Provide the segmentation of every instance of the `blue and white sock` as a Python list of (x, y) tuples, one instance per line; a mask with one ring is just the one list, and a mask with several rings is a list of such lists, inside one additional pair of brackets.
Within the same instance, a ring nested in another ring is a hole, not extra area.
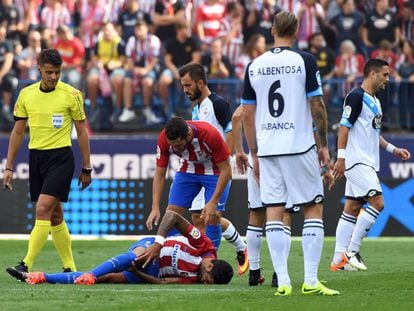
[(74, 284), (75, 279), (83, 274), (83, 272), (70, 272), (68, 273), (62, 273), (48, 274), (44, 273), (45, 277), (47, 283), (56, 284)]
[(123, 271), (129, 267), (130, 267), (132, 261), (136, 258), (136, 254), (132, 252), (128, 252), (128, 253), (121, 254), (114, 257), (113, 257), (105, 262), (94, 268), (91, 272), (95, 277), (99, 277), (113, 272), (119, 272)]
[(373, 207), (369, 206), (363, 211), (362, 211), (357, 220), (355, 227), (348, 250), (354, 252), (359, 252), (362, 242), (363, 238), (367, 237), (368, 232), (379, 216), (380, 212)]

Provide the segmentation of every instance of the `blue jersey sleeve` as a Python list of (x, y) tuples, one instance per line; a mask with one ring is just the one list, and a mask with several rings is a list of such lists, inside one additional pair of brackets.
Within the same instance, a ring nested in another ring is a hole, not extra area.
[(211, 98), (213, 105), (214, 113), (217, 119), (217, 120), (222, 127), (226, 133), (232, 130), (231, 123), (231, 110), (229, 102), (225, 99), (215, 94), (212, 94)]
[(315, 57), (311, 54), (303, 52), (300, 53), (304, 60), (305, 67), (306, 73), (306, 92), (308, 99), (309, 97), (318, 96), (322, 96), (323, 94), (319, 69), (318, 69)]
[(340, 121), (340, 125), (345, 127), (352, 128), (352, 127), (356, 121), (362, 110), (364, 91), (360, 88), (356, 88), (358, 89), (354, 89), (349, 93), (348, 93), (344, 101), (343, 111), (342, 116)]
[(249, 74), (251, 62), (247, 67), (245, 72), (244, 85), (243, 94), (241, 100), (241, 104), (245, 104), (243, 105), (250, 104), (256, 104), (256, 95), (255, 91), (251, 85), (250, 80)]

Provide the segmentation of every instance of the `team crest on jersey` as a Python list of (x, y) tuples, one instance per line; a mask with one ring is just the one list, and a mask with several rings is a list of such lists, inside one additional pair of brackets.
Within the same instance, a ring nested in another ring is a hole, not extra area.
[(159, 146), (157, 144), (156, 158), (159, 159), (161, 158), (161, 151)]
[(52, 124), (54, 128), (61, 128), (63, 124), (64, 118), (62, 114), (53, 114), (52, 117)]
[(199, 239), (201, 235), (200, 231), (196, 228), (195, 227), (191, 230), (190, 235), (195, 239)]
[(347, 106), (344, 107), (342, 117), (345, 118), (349, 118), (351, 114), (352, 110), (352, 108), (351, 107), (347, 105)]
[(273, 53), (277, 54), (281, 52), (282, 50), (283, 49), (277, 47), (273, 49)]
[(372, 121), (372, 125), (375, 130), (377, 130), (381, 129), (381, 124), (382, 116), (383, 115), (379, 114), (375, 116)]

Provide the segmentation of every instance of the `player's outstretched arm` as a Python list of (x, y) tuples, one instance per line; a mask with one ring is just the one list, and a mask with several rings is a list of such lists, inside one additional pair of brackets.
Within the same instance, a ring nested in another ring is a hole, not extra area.
[(410, 152), (407, 149), (403, 148), (399, 148), (395, 146), (387, 141), (381, 136), (380, 137), (380, 146), (388, 152), (394, 155), (404, 161), (409, 159), (411, 156)]

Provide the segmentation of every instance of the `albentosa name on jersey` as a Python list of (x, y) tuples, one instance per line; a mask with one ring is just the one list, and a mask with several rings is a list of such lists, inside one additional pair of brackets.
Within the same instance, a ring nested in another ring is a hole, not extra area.
[(262, 123), (261, 126), (261, 130), (286, 130), (295, 129), (294, 124), (290, 122), (282, 122), (278, 123)]
[(270, 75), (289, 74), (302, 74), (302, 67), (293, 65), (294, 66), (286, 66), (270, 67), (266, 67), (258, 68), (257, 71), (257, 75)]

